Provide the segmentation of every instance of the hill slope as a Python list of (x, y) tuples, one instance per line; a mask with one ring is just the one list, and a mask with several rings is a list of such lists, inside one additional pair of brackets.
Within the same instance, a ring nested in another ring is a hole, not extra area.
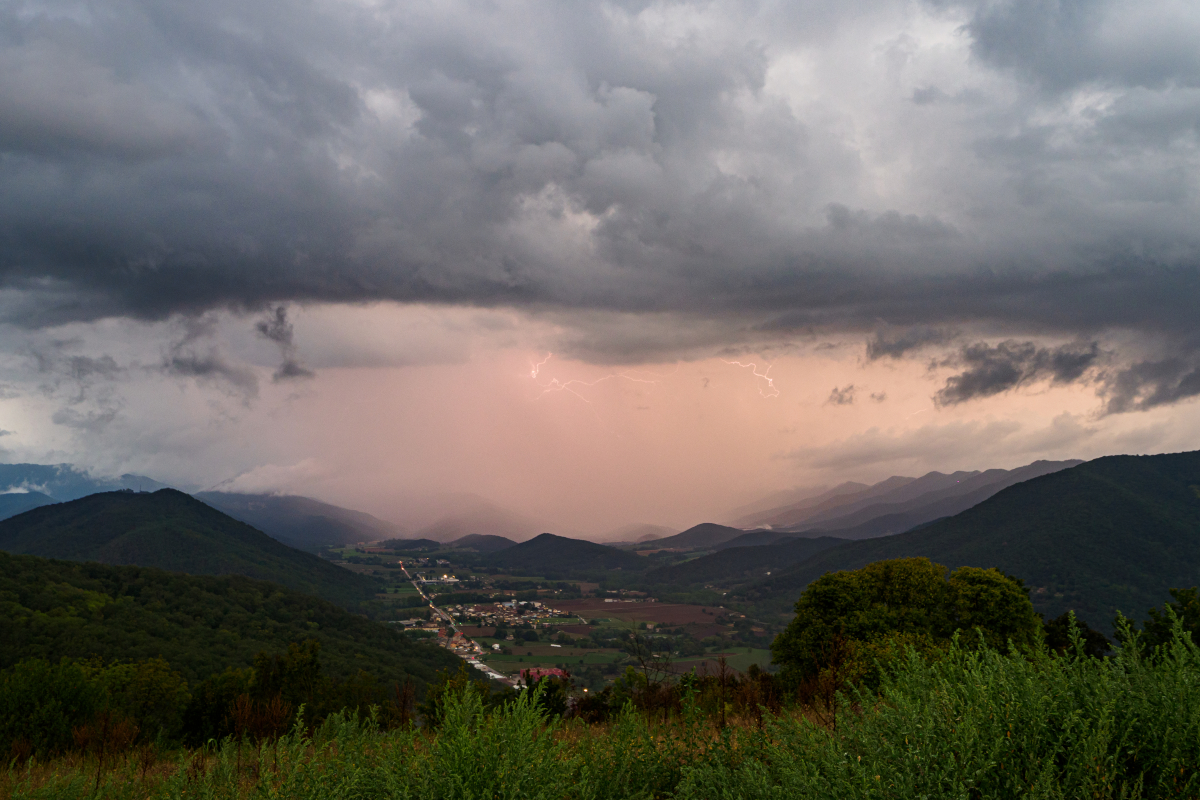
[(55, 499), (43, 493), (35, 491), (25, 491), (0, 494), (0, 521), (35, 508), (56, 503)]
[(0, 522), (0, 550), (68, 560), (144, 566), (197, 575), (239, 575), (273, 581), (288, 588), (320, 596), (344, 606), (353, 606), (377, 592), (376, 582), (285, 545), (183, 493), (168, 488), (152, 493), (115, 492), (95, 494), (66, 503), (41, 507)]
[(302, 549), (315, 550), (325, 546), (336, 546), (394, 538), (400, 533), (398, 527), (366, 513), (344, 508), (301, 496), (215, 492), (202, 492), (195, 495), (200, 500), (234, 518), (252, 526), (285, 544)]
[(459, 539), (450, 542), (448, 546), (452, 548), (473, 550), (480, 553), (494, 553), (514, 546), (518, 543), (505, 537), (494, 535), (470, 534)]
[(239, 576), (205, 577), (181, 575), (153, 569), (69, 562), (0, 553), (0, 669), (27, 658), (42, 658), (55, 662), (64, 657), (133, 660), (162, 656), (193, 682), (228, 667), (249, 667), (256, 652), (285, 650), (289, 643), (314, 638), (322, 643), (322, 663), (333, 676), (346, 678), (363, 668), (388, 683), (411, 676), (419, 683), (429, 682), (438, 668), (454, 668), (459, 660), (445, 650), (412, 642), (385, 625), (351, 614), (324, 600)]
[(650, 541), (636, 549), (678, 548), (683, 549), (708, 549), (724, 543), (744, 534), (744, 530), (712, 523), (702, 523), (675, 535)]
[[(937, 519), (954, 515), (974, 506), (1005, 488), (1030, 479), (1079, 465), (1080, 461), (1038, 461), (1026, 466), (1011, 470), (989, 470), (977, 473), (932, 473), (880, 498), (876, 498), (868, 505), (826, 513), (797, 526), (796, 530), (825, 533), (848, 539), (872, 538), (900, 533)], [(935, 487), (913, 496), (918, 484)]]
[(619, 569), (641, 571), (649, 566), (647, 559), (615, 548), (583, 540), (566, 538), (548, 533), (544, 533), (532, 539), (488, 556), (486, 562), (490, 565), (534, 575), (550, 576), (578, 572)]
[(756, 579), (802, 561), (824, 550), (843, 544), (847, 541), (830, 537), (800, 538), (793, 537), (777, 543), (732, 547), (680, 564), (655, 569), (645, 576), (648, 581), (680, 585), (694, 585), (715, 584), (723, 587)]
[(746, 598), (784, 608), (791, 604), (811, 581), (828, 571), (855, 569), (877, 560), (906, 556), (924, 556), (950, 567), (965, 565), (998, 568), (1027, 582), (1036, 609), (1050, 618), (1072, 608), (1091, 625), (1109, 630), (1116, 611), (1139, 617), (1149, 608), (1167, 600), (1167, 589), (1200, 584), (1200, 452), (1163, 455), (1107, 457), (1020, 483), (957, 515), (904, 534), (846, 544), (818, 554), (746, 590)]

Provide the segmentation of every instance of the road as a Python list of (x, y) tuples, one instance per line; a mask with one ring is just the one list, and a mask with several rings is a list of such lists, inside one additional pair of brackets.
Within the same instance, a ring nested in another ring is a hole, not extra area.
[[(424, 600), (428, 603), (432, 613), (438, 618), (444, 621), (454, 634), (460, 632), (454, 620), (450, 614), (438, 608), (424, 591), (422, 587), (409, 573), (401, 559), (399, 564), (406, 577)], [(509, 686), (515, 685), (510, 679), (475, 658), (454, 653), (475, 668), (485, 673), (489, 678)]]
[(424, 600), (428, 603), (432, 613), (437, 617), (445, 622), (450, 629), (455, 633), (459, 632), (458, 628), (451, 615), (438, 608), (424, 591), (421, 586), (410, 574), (402, 561), (398, 562), (406, 577)]

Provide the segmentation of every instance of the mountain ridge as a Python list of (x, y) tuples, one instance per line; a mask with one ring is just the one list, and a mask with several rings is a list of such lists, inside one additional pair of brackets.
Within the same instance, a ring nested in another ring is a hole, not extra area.
[(180, 491), (162, 488), (152, 494), (123, 491), (93, 494), (68, 502), (36, 508), (0, 522), (0, 551), (69, 560), (160, 568), (168, 571), (204, 575), (237, 575), (272, 581), (288, 588), (316, 595), (348, 607), (370, 598), (377, 590), (376, 582), (284, 544)]
[(1167, 589), (1200, 584), (1200, 452), (1146, 456), (1108, 456), (1011, 485), (969, 509), (905, 533), (846, 543), (819, 553), (743, 590), (743, 595), (752, 602), (766, 602), (782, 608), (793, 602), (810, 582), (826, 572), (858, 568), (882, 559), (923, 556), (951, 568), (967, 565), (998, 568), (1027, 582), (1036, 609), (1050, 618), (1072, 609), (1090, 625), (1109, 631), (1117, 610), (1134, 617), (1167, 600)]

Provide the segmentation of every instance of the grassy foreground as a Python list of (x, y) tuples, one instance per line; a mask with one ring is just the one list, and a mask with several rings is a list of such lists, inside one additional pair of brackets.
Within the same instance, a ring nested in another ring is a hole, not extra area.
[(448, 700), (441, 730), (379, 732), (370, 721), (335, 714), (310, 734), (302, 727), (274, 742), (240, 745), (232, 740), (159, 759), (148, 749), (101, 762), (97, 754), (10, 767), (0, 778), (0, 796), (16, 798), (493, 798), (848, 798), (1200, 798), (1200, 652), (1177, 623), (1172, 641), (1147, 658), (1130, 644), (1108, 660), (1040, 653), (1030, 656), (954, 646), (935, 664), (913, 656), (885, 679), (880, 695), (848, 695), (833, 714), (810, 708), (743, 717), (725, 727), (687, 696), (681, 713), (652, 719), (630, 706), (614, 721), (598, 726), (546, 717), (531, 695), (489, 713), (471, 691)]

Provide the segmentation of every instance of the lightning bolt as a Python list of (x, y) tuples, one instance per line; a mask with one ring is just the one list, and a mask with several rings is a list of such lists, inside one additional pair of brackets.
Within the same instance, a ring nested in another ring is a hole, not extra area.
[(537, 378), (541, 367), (547, 363), (552, 357), (554, 353), (548, 353), (547, 357), (541, 361), (536, 363), (531, 360), (530, 362), (531, 368), (531, 376), (535, 381)]
[(760, 373), (755, 363), (744, 363), (737, 361), (729, 361), (721, 359), (727, 364), (750, 369), (756, 379), (760, 379), (765, 381), (765, 389), (763, 384), (758, 384), (758, 389), (761, 396), (765, 398), (772, 398), (780, 396), (780, 392), (774, 383), (774, 379), (769, 376), (771, 365), (767, 366), (765, 371)]
[[(591, 406), (592, 401), (580, 393), (579, 389), (595, 386), (606, 381), (619, 379), (635, 383), (658, 385), (659, 381), (622, 373), (613, 373), (591, 381), (576, 379), (561, 381), (557, 378), (551, 378), (545, 382), (539, 381), (538, 377), (543, 366), (553, 357), (551, 352), (547, 357), (539, 362), (530, 361), (531, 370), (529, 375), (543, 391), (534, 399), (539, 399), (550, 393), (563, 392), (569, 392)], [(661, 374), (656, 377), (666, 377)], [(648, 373), (655, 376), (657, 373)]]

